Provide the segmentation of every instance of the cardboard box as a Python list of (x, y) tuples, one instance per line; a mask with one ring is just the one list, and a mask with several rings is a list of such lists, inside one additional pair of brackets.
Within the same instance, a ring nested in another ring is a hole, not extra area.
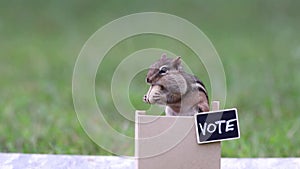
[[(145, 111), (137, 111), (136, 114), (135, 143), (135, 156), (137, 159), (136, 168), (139, 169), (220, 169), (221, 151), (221, 143), (219, 142), (199, 145), (197, 142), (195, 124), (193, 116), (157, 116), (145, 115)], [(216, 107), (212, 110), (217, 110), (218, 104), (216, 109)]]

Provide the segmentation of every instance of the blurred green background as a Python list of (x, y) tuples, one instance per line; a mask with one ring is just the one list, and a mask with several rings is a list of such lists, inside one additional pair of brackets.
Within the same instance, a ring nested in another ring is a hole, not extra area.
[[(299, 106), (300, 100), (300, 65), (300, 1), (284, 0), (261, 0), (203, 1), (169, 0), (163, 1), (77, 1), (40, 1), (36, 0), (20, 1), (15, 0), (7, 1), (1, 0), (0, 5), (0, 152), (48, 153), (67, 154), (95, 154), (106, 155), (110, 154), (91, 141), (80, 126), (73, 107), (72, 96), (72, 75), (75, 62), (80, 51), (85, 42), (94, 32), (107, 23), (122, 16), (138, 12), (152, 11), (170, 13), (186, 19), (200, 28), (211, 40), (218, 52), (224, 65), (227, 82), (227, 97), (226, 108), (237, 107), (239, 111), (241, 139), (233, 141), (222, 142), (222, 157), (275, 157), (300, 156), (299, 144), (300, 140), (299, 132), (300, 126)], [(110, 122), (119, 121), (113, 125), (117, 130), (133, 137), (133, 125), (126, 123), (117, 113), (110, 97), (110, 82), (114, 69), (123, 58), (136, 50), (152, 47), (157, 47), (169, 50), (181, 56), (193, 55), (191, 51), (179, 42), (169, 38), (152, 35), (145, 35), (131, 38), (122, 42), (112, 49), (108, 55), (114, 56), (105, 59), (96, 79), (96, 90), (98, 102), (100, 107), (110, 113), (106, 117)], [(130, 100), (137, 109), (147, 109), (148, 105), (142, 102), (141, 97), (146, 91), (148, 86), (144, 82), (145, 72), (141, 72), (135, 78), (130, 89)], [(187, 57), (183, 60), (195, 69), (197, 75), (209, 86), (209, 81), (204, 69), (194, 64), (195, 57)], [(129, 151), (133, 149), (131, 144)]]

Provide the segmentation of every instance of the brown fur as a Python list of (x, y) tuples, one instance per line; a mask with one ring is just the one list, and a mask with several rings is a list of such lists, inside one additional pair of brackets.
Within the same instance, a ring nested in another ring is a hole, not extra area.
[[(208, 99), (205, 87), (195, 76), (188, 74), (184, 72), (181, 66), (181, 59), (182, 58), (178, 57), (174, 59), (168, 58), (163, 54), (160, 60), (151, 65), (147, 74), (146, 81), (151, 85), (147, 93), (144, 97), (144, 102), (151, 104), (156, 104), (165, 105), (166, 109), (165, 111), (167, 115), (177, 115), (181, 116), (186, 115), (192, 115), (198, 112), (198, 110), (205, 111), (209, 111), (209, 106)], [(203, 90), (199, 90), (199, 85), (203, 87), (200, 88)]]

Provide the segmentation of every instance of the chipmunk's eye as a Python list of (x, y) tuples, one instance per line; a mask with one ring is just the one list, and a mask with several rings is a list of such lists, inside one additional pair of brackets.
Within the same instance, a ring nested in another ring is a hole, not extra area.
[(167, 72), (168, 68), (164, 66), (160, 68), (159, 71), (160, 76), (161, 75), (165, 75)]

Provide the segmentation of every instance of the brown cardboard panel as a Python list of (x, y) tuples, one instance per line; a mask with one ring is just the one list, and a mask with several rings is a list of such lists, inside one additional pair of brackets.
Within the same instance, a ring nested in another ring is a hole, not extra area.
[(201, 145), (197, 144), (195, 126), (194, 121), (194, 117), (190, 116), (156, 116), (142, 115), (145, 113), (136, 113), (136, 140), (135, 151), (137, 159), (137, 169), (220, 169), (221, 147), (220, 142)]

